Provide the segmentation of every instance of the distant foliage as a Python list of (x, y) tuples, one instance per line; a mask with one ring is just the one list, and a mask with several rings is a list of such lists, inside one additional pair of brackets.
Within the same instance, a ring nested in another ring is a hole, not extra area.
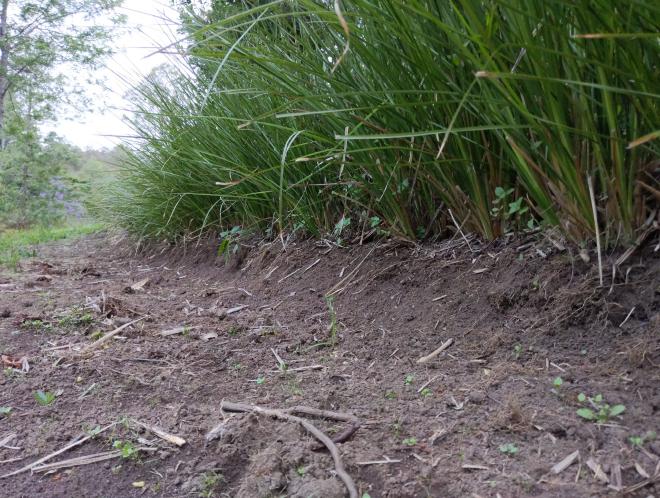
[(4, 149), (0, 151), (0, 161), (3, 166), (0, 170), (0, 225), (23, 227), (37, 223), (46, 224), (53, 224), (65, 218), (80, 218), (86, 213), (80, 199), (85, 189), (81, 183), (66, 174), (81, 161), (78, 150), (61, 141), (56, 135), (51, 134), (43, 140), (39, 139), (36, 130), (23, 131), (19, 136), (10, 136)]
[(658, 169), (660, 117), (660, 52), (658, 48), (660, 10), (650, 1), (545, 2), (480, 0), (384, 0), (265, 2), (216, 0), (203, 9), (181, 11), (187, 57), (180, 67), (156, 72), (137, 89), (139, 113), (133, 123), (138, 138), (109, 201), (106, 213), (139, 235), (175, 237), (234, 227), (258, 228), (272, 234), (303, 229), (311, 233), (331, 233), (347, 219), (351, 229), (421, 239), (451, 233), (459, 226), (491, 240), (505, 233), (555, 225), (576, 242), (593, 240), (598, 225), (605, 246), (632, 243), (641, 227), (649, 224), (660, 194)]

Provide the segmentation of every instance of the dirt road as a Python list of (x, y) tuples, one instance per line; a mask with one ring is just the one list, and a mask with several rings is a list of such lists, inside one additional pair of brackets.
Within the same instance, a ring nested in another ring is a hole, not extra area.
[[(301, 415), (331, 438), (348, 439), (337, 444), (343, 464), (362, 497), (619, 496), (620, 489), (641, 497), (660, 494), (660, 442), (652, 433), (660, 431), (660, 265), (657, 253), (646, 247), (628, 261), (614, 284), (599, 288), (596, 269), (543, 239), (488, 245), (457, 240), (419, 248), (386, 241), (345, 249), (313, 242), (262, 245), (226, 265), (211, 246), (136, 255), (133, 247), (102, 234), (75, 241), (46, 246), (16, 274), (6, 271), (0, 275), (0, 343), (4, 372), (0, 380), (0, 475), (27, 469), (0, 481), (0, 495), (10, 497), (66, 497), (197, 496), (330, 498), (348, 495), (330, 454), (300, 424), (261, 415), (221, 411), (222, 401), (285, 409), (298, 405), (356, 416), (361, 427), (347, 437), (351, 422)], [(36, 465), (32, 464), (74, 441), (81, 443)], [(49, 465), (93, 454), (98, 461), (77, 460), (60, 465)], [(105, 342), (94, 342), (133, 321)], [(424, 362), (417, 361), (443, 346), (443, 350)]]

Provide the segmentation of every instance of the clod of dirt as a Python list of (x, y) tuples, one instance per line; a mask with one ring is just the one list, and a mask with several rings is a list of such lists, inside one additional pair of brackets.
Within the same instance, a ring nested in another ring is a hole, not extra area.
[(339, 481), (335, 479), (319, 479), (308, 478), (295, 481), (289, 487), (289, 496), (292, 498), (344, 498), (345, 494), (345, 489)]

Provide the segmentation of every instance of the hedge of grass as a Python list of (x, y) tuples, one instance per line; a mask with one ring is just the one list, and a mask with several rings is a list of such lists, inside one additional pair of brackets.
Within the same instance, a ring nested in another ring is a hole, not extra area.
[(263, 3), (254, 7), (217, 7), (211, 15), (188, 18), (187, 54), (180, 66), (153, 76), (139, 87), (139, 111), (133, 123), (137, 137), (121, 178), (104, 208), (107, 215), (140, 235), (156, 237), (198, 234), (238, 226), (275, 233), (300, 229), (317, 235), (339, 230), (349, 224), (418, 240), (453, 231), (457, 225), (491, 240), (507, 232), (555, 225), (574, 241), (590, 241), (599, 231), (604, 247), (632, 242), (659, 202), (660, 5), (646, 0), (571, 2), (560, 0), (356, 0), (340, 2), (302, 0)]

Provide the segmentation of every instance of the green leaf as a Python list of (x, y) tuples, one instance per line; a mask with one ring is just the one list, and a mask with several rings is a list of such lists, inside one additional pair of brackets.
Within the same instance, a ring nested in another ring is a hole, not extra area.
[(610, 408), (609, 415), (611, 417), (617, 416), (625, 412), (626, 408), (625, 406), (621, 404), (617, 404)]
[(590, 409), (586, 408), (582, 408), (577, 410), (577, 415), (587, 420), (594, 420), (596, 417), (595, 413)]
[(579, 393), (577, 397), (578, 401), (582, 403), (586, 401), (586, 395), (583, 393)]
[(7, 406), (3, 406), (1, 407), (0, 408), (0, 415), (1, 415), (5, 416), (10, 414), (12, 410), (12, 408)]
[(50, 392), (46, 391), (39, 390), (34, 393), (34, 397), (38, 404), (45, 406), (50, 405), (55, 399), (55, 395)]
[(563, 379), (560, 377), (556, 377), (553, 382), (553, 385), (556, 387), (561, 387), (563, 384)]
[(381, 223), (381, 219), (377, 216), (372, 216), (374, 217), (369, 218), (370, 227), (373, 228), (377, 227)]
[(499, 447), (499, 451), (505, 454), (512, 455), (516, 455), (519, 451), (518, 447), (513, 443), (507, 443), (505, 444), (504, 444)]
[(601, 403), (603, 401), (603, 397), (602, 394), (597, 394), (594, 399), (594, 402), (597, 403)]
[(403, 444), (409, 446), (415, 446), (417, 443), (417, 439), (414, 437), (410, 437), (412, 438), (407, 438), (402, 441)]

